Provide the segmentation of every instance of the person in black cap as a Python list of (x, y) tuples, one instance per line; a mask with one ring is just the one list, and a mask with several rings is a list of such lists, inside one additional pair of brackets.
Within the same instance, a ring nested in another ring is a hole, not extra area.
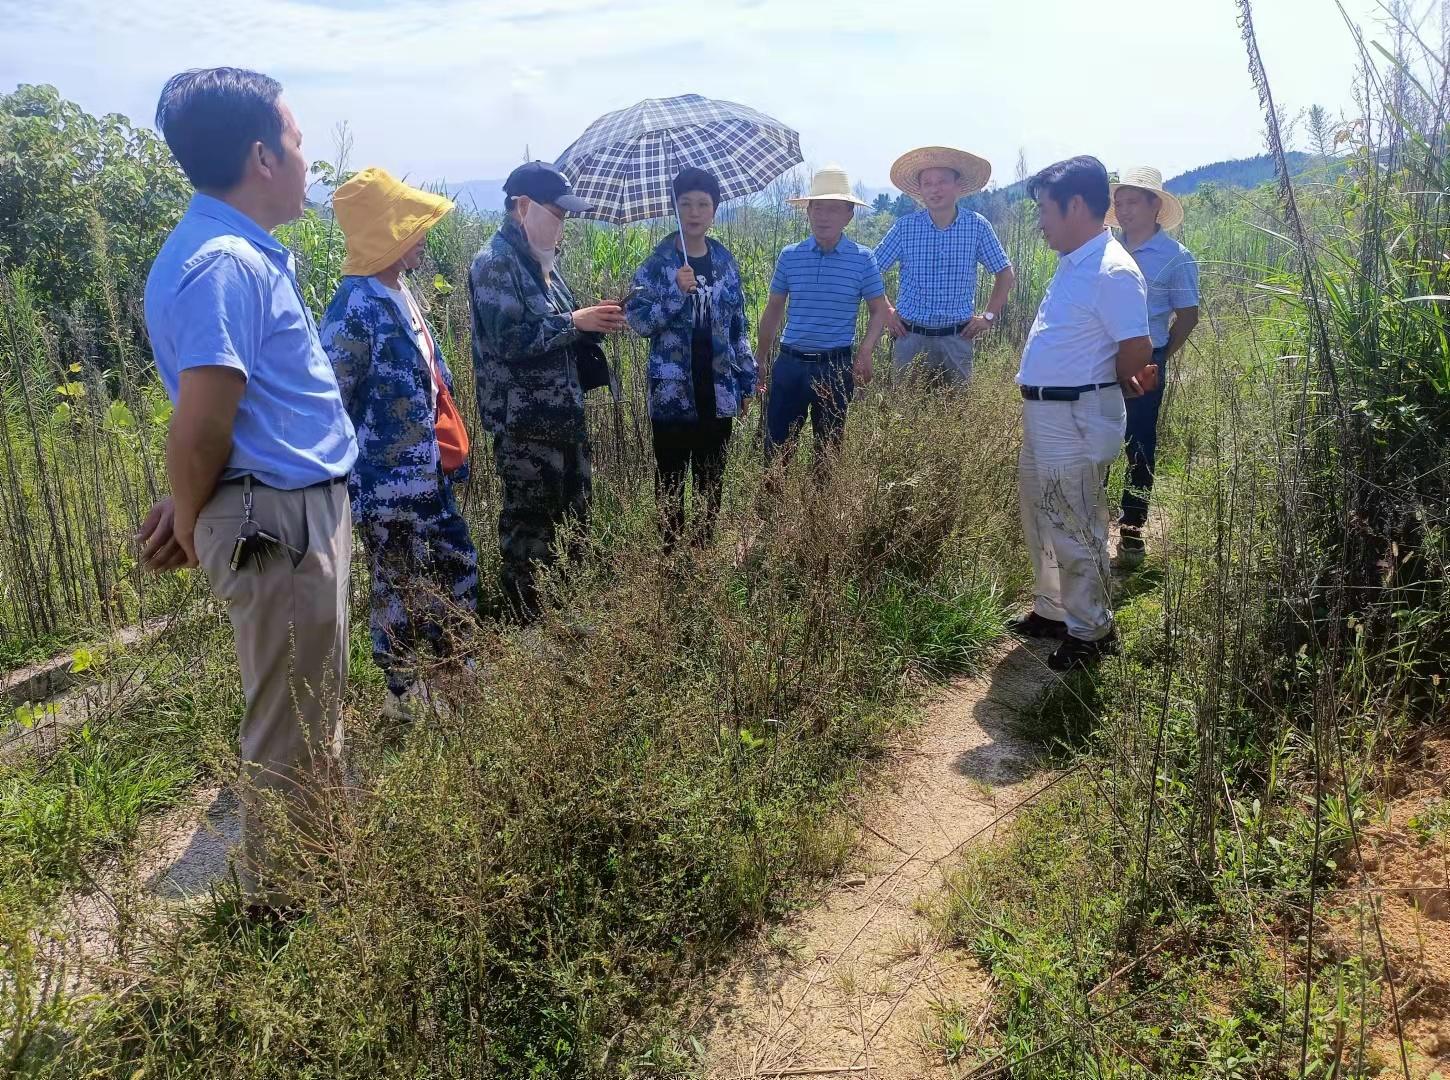
[(710, 541), (722, 491), (728, 444), (734, 417), (743, 416), (755, 388), (756, 362), (748, 337), (743, 287), (736, 261), (723, 245), (708, 236), (721, 197), (717, 178), (698, 168), (686, 167), (674, 178), (673, 189), (682, 230), (666, 237), (638, 269), (624, 314), (633, 330), (650, 340), (649, 402), (666, 547), (672, 547), (685, 530), (684, 490), (687, 472), (693, 477), (697, 524), (690, 538), (699, 545)]
[(589, 203), (575, 195), (566, 177), (547, 162), (534, 161), (517, 168), (504, 183), (506, 221), (471, 265), (470, 286), (476, 390), (482, 426), (494, 436), (495, 467), (502, 487), (499, 526), (502, 592), (513, 616), (525, 622), (538, 615), (537, 564), (551, 562), (558, 528), (569, 518), (586, 521), (591, 490), (590, 448), (585, 420), (584, 393), (610, 381), (600, 344), (603, 336), (625, 328), (621, 307), (613, 302), (579, 309), (554, 263), (566, 213), (589, 210)]

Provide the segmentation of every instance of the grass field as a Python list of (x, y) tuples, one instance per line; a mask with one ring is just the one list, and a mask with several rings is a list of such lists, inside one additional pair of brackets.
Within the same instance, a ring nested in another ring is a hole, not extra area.
[[(596, 509), (577, 569), (549, 580), (550, 612), (526, 635), (487, 620), (465, 634), (478, 674), (454, 678), (455, 714), (395, 739), (377, 722), (382, 686), (357, 617), (347, 712), (354, 781), (328, 798), (326, 833), (295, 867), (314, 914), (286, 933), (240, 927), (231, 888), (179, 908), (158, 930), (131, 888), (114, 888), (106, 963), (54, 939), (62, 902), (123, 876), (155, 817), (229, 777), (240, 705), (227, 622), (198, 575), (143, 576), (128, 539), (137, 517), (165, 485), (161, 447), (170, 406), (156, 383), (139, 318), (139, 283), (186, 194), (154, 137), (90, 116), (41, 89), (0, 97), (0, 140), (35, 166), (0, 185), (19, 223), (0, 255), (0, 670), (16, 668), (146, 619), (165, 623), (148, 644), (82, 654), (80, 685), (111, 687), (109, 699), (53, 741), (30, 739), (0, 761), (0, 1060), (14, 1074), (41, 1077), (690, 1077), (699, 1066), (685, 1018), (705, 977), (753, 930), (792, 909), (854, 842), (841, 807), (941, 682), (981, 667), (1028, 586), (1017, 513), (1015, 357), (1054, 264), (1022, 203), (995, 222), (1021, 280), (969, 394), (945, 395), (883, 378), (856, 403), (840, 460), (820, 485), (798, 461), (778, 494), (764, 489), (757, 417), (734, 440), (718, 541), (704, 551), (663, 552), (655, 515), (640, 341), (612, 342), (625, 397), (590, 404), (597, 449)], [(1430, 864), (1445, 832), (1431, 795), (1407, 825), (1396, 801), (1443, 725), (1450, 625), (1445, 583), (1450, 378), (1448, 97), (1443, 52), (1405, 35), (1388, 55), (1366, 50), (1367, 115), (1345, 132), (1329, 182), (1191, 196), (1184, 240), (1203, 264), (1205, 320), (1180, 365), (1165, 414), (1160, 539), (1148, 566), (1118, 597), (1125, 658), (1059, 684), (1023, 722), (1066, 776), (996, 844), (969, 852), (940, 901), (942, 931), (981, 959), (996, 992), (982, 1020), (943, 1000), (933, 1045), (963, 1075), (1046, 1078), (1431, 1075), (1438, 1058), (1395, 1049), (1411, 1025), (1440, 1022), (1450, 985), (1406, 960), (1364, 854), (1383, 829), (1402, 829)], [(465, 270), (494, 225), (459, 212), (433, 232), (419, 283), (473, 417)], [(563, 270), (583, 299), (614, 295), (662, 232), (570, 224)], [(800, 217), (764, 203), (735, 214), (718, 231), (742, 265), (754, 317), (777, 249), (805, 234)], [(315, 306), (332, 294), (341, 239), (323, 214), (284, 228)], [(490, 581), (496, 566), (496, 489), (484, 439), (462, 500)], [(48, 725), (44, 704), (0, 716), (0, 734)], [(872, 214), (852, 226), (868, 242), (890, 223)], [(1364, 933), (1346, 946), (1350, 901)]]

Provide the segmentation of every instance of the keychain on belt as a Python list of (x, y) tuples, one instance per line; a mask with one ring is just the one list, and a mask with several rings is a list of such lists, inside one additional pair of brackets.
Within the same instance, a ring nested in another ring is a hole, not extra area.
[(248, 560), (252, 561), (258, 571), (262, 570), (267, 559), (273, 556), (278, 547), (284, 547), (291, 551), (296, 551), (275, 536), (262, 529), (253, 519), (252, 478), (248, 476), (243, 478), (243, 519), (234, 542), (229, 564), (231, 570), (236, 573)]

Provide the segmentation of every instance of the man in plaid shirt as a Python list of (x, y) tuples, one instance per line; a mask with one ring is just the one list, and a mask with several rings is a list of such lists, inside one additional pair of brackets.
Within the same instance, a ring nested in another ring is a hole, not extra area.
[[(922, 202), (926, 208), (898, 219), (874, 252), (882, 273), (899, 262), (901, 268), (898, 301), (888, 317), (888, 327), (897, 339), (893, 356), (900, 370), (922, 358), (929, 373), (954, 384), (964, 384), (971, 378), (975, 339), (993, 326), (1016, 279), (1012, 267), (991, 225), (982, 215), (958, 207), (956, 200), (985, 186), (991, 165), (980, 157), (946, 147), (927, 147), (904, 154), (892, 168), (893, 184)], [(995, 275), (992, 291), (983, 312), (974, 311), (978, 265)]]

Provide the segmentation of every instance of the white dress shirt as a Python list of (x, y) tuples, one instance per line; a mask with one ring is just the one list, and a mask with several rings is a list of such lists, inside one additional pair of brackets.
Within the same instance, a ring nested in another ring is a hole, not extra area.
[(1117, 381), (1116, 360), (1120, 341), (1149, 336), (1145, 280), (1131, 256), (1106, 230), (1060, 259), (1056, 272), (1049, 283), (1023, 351), (1017, 382), (1022, 385), (1068, 387)]

